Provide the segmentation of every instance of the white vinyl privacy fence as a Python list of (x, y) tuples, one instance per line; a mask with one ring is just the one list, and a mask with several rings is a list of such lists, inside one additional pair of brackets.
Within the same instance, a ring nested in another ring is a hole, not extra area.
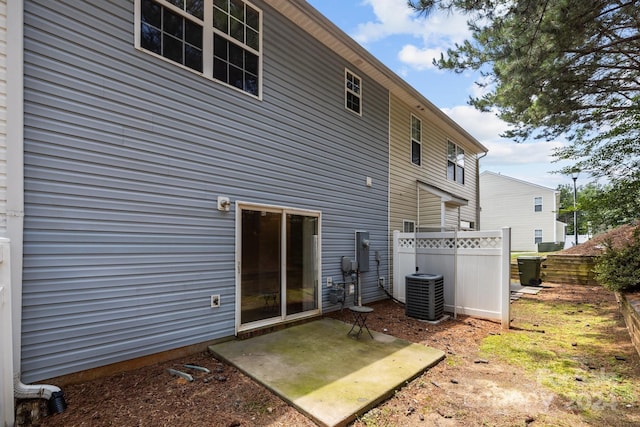
[(444, 277), (444, 297), (445, 311), (457, 314), (463, 314), (496, 320), (500, 320), (503, 328), (509, 328), (510, 288), (510, 227), (495, 231), (459, 231), (402, 233), (394, 230), (393, 239), (393, 297), (405, 303), (405, 276), (415, 273), (440, 274)]

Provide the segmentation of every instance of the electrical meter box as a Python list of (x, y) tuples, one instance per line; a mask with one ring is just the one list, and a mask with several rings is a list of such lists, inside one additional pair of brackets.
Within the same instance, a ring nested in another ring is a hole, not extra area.
[(363, 231), (356, 231), (356, 259), (360, 272), (365, 272), (369, 271), (370, 267), (369, 268), (370, 247), (369, 232)]

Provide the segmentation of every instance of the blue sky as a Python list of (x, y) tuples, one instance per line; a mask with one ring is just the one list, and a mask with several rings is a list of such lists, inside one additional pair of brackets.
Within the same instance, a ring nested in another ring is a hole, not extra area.
[(507, 125), (491, 113), (480, 113), (466, 103), (470, 96), (480, 94), (478, 86), (474, 83), (480, 76), (469, 73), (461, 74), (439, 70), (432, 65), (432, 59), (448, 48), (470, 37), (465, 17), (438, 12), (427, 17), (419, 17), (407, 7), (406, 0), (308, 0), (309, 3), (415, 88), (458, 123), (489, 149), (489, 154), (481, 160), (481, 171), (488, 170), (555, 189), (558, 184), (572, 184), (571, 177), (550, 173), (563, 165), (551, 162), (553, 149), (562, 145), (561, 141), (535, 141), (519, 144), (502, 138), (498, 136), (507, 129)]

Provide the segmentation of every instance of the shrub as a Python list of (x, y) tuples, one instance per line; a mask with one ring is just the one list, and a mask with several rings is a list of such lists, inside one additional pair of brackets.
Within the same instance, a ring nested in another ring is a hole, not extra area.
[(634, 230), (632, 240), (625, 246), (618, 249), (613, 248), (611, 242), (605, 242), (606, 249), (596, 262), (594, 269), (596, 280), (606, 288), (612, 291), (621, 291), (634, 289), (640, 289), (640, 226)]

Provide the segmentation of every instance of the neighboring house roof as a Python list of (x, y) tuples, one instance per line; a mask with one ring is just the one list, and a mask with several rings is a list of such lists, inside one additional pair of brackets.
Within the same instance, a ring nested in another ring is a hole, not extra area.
[(538, 188), (546, 191), (557, 192), (555, 189), (526, 181), (497, 173), (489, 171), (484, 171), (480, 173), (480, 177), (486, 175), (490, 175), (514, 182), (529, 186)]
[(351, 38), (304, 0), (266, 0), (264, 1), (343, 58), (358, 67), (359, 69), (406, 103), (421, 111), (426, 115), (444, 121), (458, 132), (476, 147), (478, 152), (488, 152), (487, 148), (441, 110)]

